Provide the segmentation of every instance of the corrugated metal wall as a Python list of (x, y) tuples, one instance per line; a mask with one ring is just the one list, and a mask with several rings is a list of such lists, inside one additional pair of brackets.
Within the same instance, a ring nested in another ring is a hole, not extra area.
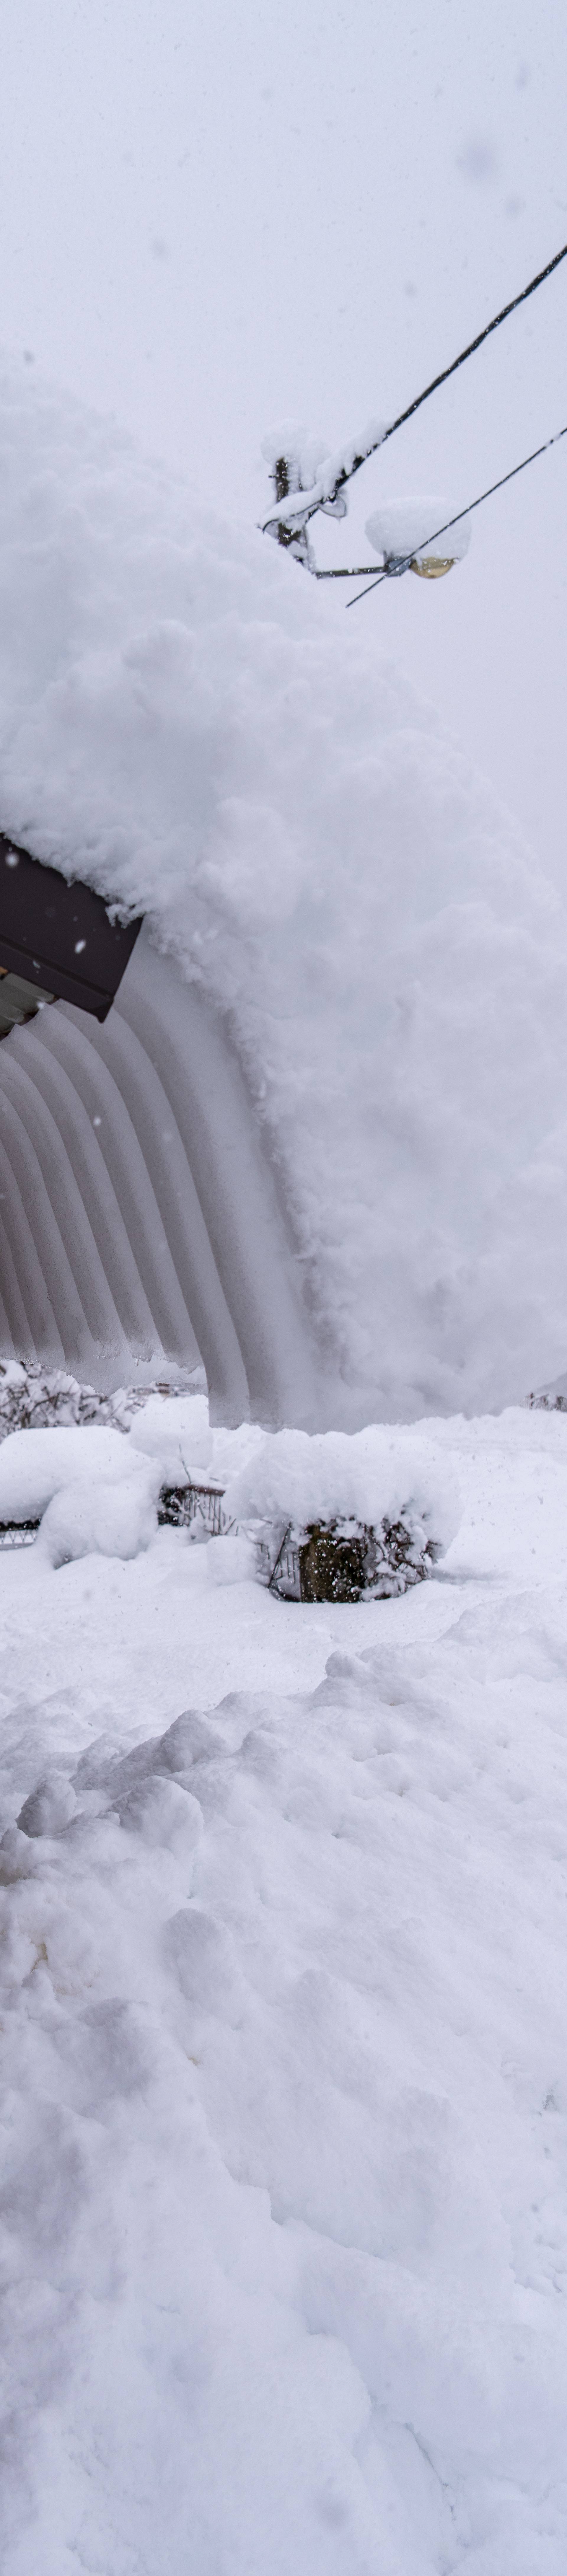
[(266, 1422), (315, 1423), (321, 1414), (317, 1361), (290, 1230), (242, 1076), (222, 1025), (196, 989), (183, 983), (174, 961), (160, 956), (142, 930), (105, 1025), (64, 1001), (55, 1001), (0, 1044), (0, 1352), (71, 1369), (78, 1377), (109, 1388), (132, 1377), (134, 1366), (205, 1363), (213, 1416), (229, 1423), (250, 1415)]

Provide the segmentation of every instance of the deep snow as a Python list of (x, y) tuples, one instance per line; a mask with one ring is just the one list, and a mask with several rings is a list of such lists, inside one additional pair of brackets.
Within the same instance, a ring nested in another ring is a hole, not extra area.
[(495, 1420), (427, 1424), (427, 1434), (462, 1489), (465, 1516), (442, 1569), (403, 1600), (338, 1607), (282, 1605), (252, 1583), (212, 1584), (213, 1550), (164, 1529), (132, 1563), (93, 1555), (54, 1572), (38, 1549), (0, 1560), (4, 1967), (3, 2239), (5, 2409), (2, 2498), (5, 2576), (182, 2576), (472, 2576), (563, 2576), (567, 2543), (565, 2444), (566, 2108), (564, 1955), (567, 1866), (565, 1518), (567, 1423), (562, 1415), (516, 1412)]

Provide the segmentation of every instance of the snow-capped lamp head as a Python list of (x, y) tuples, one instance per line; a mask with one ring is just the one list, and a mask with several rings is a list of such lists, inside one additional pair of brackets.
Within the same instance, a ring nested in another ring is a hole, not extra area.
[(366, 533), (373, 548), (383, 559), (383, 568), (388, 577), (399, 577), (408, 570), (428, 579), (440, 578), (467, 554), (470, 538), (470, 517), (465, 515), (454, 526), (449, 524), (455, 517), (454, 505), (446, 500), (430, 496), (383, 502), (366, 522)]

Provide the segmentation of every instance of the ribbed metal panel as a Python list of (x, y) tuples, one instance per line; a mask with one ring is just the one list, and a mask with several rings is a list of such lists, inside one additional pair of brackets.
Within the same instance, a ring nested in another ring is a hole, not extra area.
[(4, 1038), (0, 1051), (0, 1353), (67, 1368), (107, 1389), (135, 1373), (159, 1374), (162, 1364), (205, 1365), (213, 1416), (230, 1423), (251, 1416), (267, 1422), (317, 1420), (317, 1366), (291, 1231), (238, 1063), (221, 1021), (196, 989), (184, 983), (175, 962), (158, 954), (142, 930), (104, 1026), (70, 1003), (59, 1000)]

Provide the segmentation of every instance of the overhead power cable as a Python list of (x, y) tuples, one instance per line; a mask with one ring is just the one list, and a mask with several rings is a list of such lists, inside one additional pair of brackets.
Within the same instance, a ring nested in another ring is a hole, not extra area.
[(360, 468), (400, 427), (406, 423), (437, 389), (442, 385), (480, 348), (490, 335), (546, 281), (567, 256), (567, 243), (528, 284), (523, 290), (493, 317), (450, 365), (440, 372), (391, 424), (377, 434), (360, 453), (355, 453), (350, 462), (338, 464), (335, 478), (331, 481), (323, 474), (310, 491), (291, 494), (272, 511), (264, 524), (265, 530), (297, 520), (304, 526), (323, 504), (335, 500), (344, 486)]
[[(462, 510), (420, 542), (418, 547), (413, 549), (413, 555), (422, 554), (442, 535), (447, 533), (489, 497), (502, 488), (567, 434), (567, 423), (560, 432), (556, 433), (495, 483)], [(347, 604), (347, 608), (356, 604), (384, 580), (389, 577), (387, 569), (374, 577), (365, 590), (359, 593)], [(409, 569), (412, 558), (409, 554), (403, 569)], [(357, 576), (351, 572), (350, 578)]]

